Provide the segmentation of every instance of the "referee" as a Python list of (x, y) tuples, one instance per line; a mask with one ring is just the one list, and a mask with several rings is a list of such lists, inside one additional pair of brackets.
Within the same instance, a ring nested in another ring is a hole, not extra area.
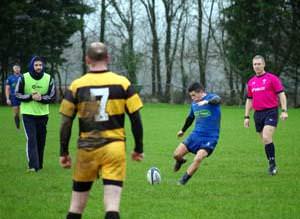
[(245, 106), (244, 126), (248, 129), (250, 122), (250, 112), (253, 107), (254, 111), (254, 118), (256, 130), (259, 134), (265, 147), (266, 156), (269, 162), (269, 166), (268, 171), (270, 175), (275, 175), (277, 172), (275, 157), (275, 146), (273, 142), (273, 135), (275, 131), (278, 121), (278, 106), (280, 100), (281, 110), (280, 118), (285, 121), (288, 117), (287, 108), (287, 103), (286, 96), (284, 92), (284, 88), (279, 78), (273, 74), (265, 71), (265, 61), (263, 56), (257, 55), (253, 58), (252, 64), (256, 75), (251, 78), (248, 82), (247, 86), (247, 98)]

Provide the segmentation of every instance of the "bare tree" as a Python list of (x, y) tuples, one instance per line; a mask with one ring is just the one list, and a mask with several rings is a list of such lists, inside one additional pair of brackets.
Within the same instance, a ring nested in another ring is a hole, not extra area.
[[(216, 28), (211, 28), (211, 35), (218, 50), (218, 55), (222, 62), (224, 67), (224, 70), (228, 85), (229, 89), (229, 97), (228, 104), (233, 105), (231, 104), (236, 104), (236, 100), (235, 100), (237, 92), (238, 91), (239, 93), (243, 92), (240, 88), (240, 81), (241, 79), (237, 73), (235, 73), (239, 70), (231, 64), (233, 63), (229, 63), (227, 58), (226, 57), (225, 34), (225, 30), (223, 25), (225, 17), (221, 14), (224, 9), (224, 2), (219, 0), (218, 5), (219, 10), (218, 17), (219, 15), (218, 20), (219, 24)], [(241, 96), (242, 94), (238, 95)]]
[(184, 102), (184, 99), (186, 95), (186, 89), (188, 80), (188, 76), (186, 72), (185, 66), (186, 52), (185, 48), (186, 46), (186, 38), (188, 23), (188, 7), (183, 8), (185, 12), (184, 17), (185, 15), (185, 21), (184, 21), (181, 33), (181, 39), (180, 58), (180, 69), (182, 81), (182, 99)]
[(85, 63), (86, 49), (86, 45), (87, 37), (85, 35), (85, 27), (84, 14), (80, 14), (81, 27), (80, 28), (81, 45), (82, 55), (82, 75), (84, 75), (87, 71), (87, 67)]
[(134, 1), (132, 0), (128, 0), (124, 5), (129, 7), (124, 11), (122, 11), (120, 7), (121, 4), (115, 0), (110, 0), (110, 2), (117, 13), (121, 21), (124, 25), (127, 31), (127, 37), (126, 42), (122, 46), (123, 57), (124, 61), (123, 63), (128, 72), (128, 76), (131, 81), (133, 84), (137, 84), (136, 70), (137, 68), (137, 57), (134, 48), (134, 25), (135, 21), (134, 10)]
[(209, 45), (211, 37), (212, 23), (212, 17), (215, 0), (212, 0), (211, 3), (210, 7), (210, 11), (207, 17), (208, 21), (208, 32), (204, 44), (205, 42), (204, 49), (203, 46), (203, 42), (202, 44), (203, 38), (203, 27), (202, 29), (203, 21), (203, 4), (202, 0), (197, 0), (198, 12), (198, 18), (197, 35), (197, 39), (198, 57), (198, 61), (200, 76), (200, 81), (206, 88), (206, 67), (208, 59)]
[(156, 7), (156, 0), (140, 0), (143, 5), (144, 5), (147, 15), (148, 20), (150, 25), (152, 36), (152, 54), (151, 67), (152, 87), (152, 95), (161, 96), (162, 94), (161, 72), (160, 69), (160, 51), (159, 40), (157, 30), (157, 26), (156, 22), (157, 22), (155, 7)]
[(200, 75), (200, 81), (205, 87), (206, 83), (205, 85), (206, 80), (205, 75), (203, 55), (202, 40), (202, 22), (203, 18), (202, 7), (202, 0), (197, 0), (198, 12), (198, 17), (197, 34), (197, 39), (198, 59), (198, 63)]
[(100, 21), (100, 42), (105, 42), (105, 36), (106, 20), (106, 10), (107, 6), (106, 4), (106, 0), (101, 0), (101, 6)]
[(291, 18), (292, 16), (291, 22), (291, 26), (294, 28), (291, 28), (291, 40), (293, 43), (294, 48), (292, 52), (291, 59), (289, 64), (289, 68), (291, 68), (287, 70), (289, 76), (293, 82), (291, 83), (294, 88), (292, 91), (293, 100), (293, 104), (296, 108), (300, 106), (298, 103), (299, 99), (298, 91), (299, 93), (300, 73), (300, 62), (299, 64), (300, 48), (299, 36), (300, 28), (300, 2), (298, 1), (292, 1), (290, 2), (291, 6)]
[(171, 92), (170, 87), (171, 89), (172, 75), (174, 59), (176, 54), (178, 41), (180, 30), (180, 26), (183, 16), (183, 15), (184, 10), (181, 10), (178, 21), (177, 19), (175, 36), (173, 43), (172, 42), (172, 38), (173, 24), (180, 9), (182, 9), (186, 2), (185, 0), (179, 1), (181, 2), (176, 5), (173, 0), (162, 0), (163, 2), (164, 7), (165, 11), (166, 26), (165, 47), (164, 45), (165, 57), (166, 78), (165, 97), (165, 101), (169, 103), (171, 96)]

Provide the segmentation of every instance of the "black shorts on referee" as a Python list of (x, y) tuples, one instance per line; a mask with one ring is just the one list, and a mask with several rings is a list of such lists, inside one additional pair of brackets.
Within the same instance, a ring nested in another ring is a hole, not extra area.
[(255, 123), (256, 131), (260, 133), (263, 130), (264, 126), (268, 125), (272, 126), (277, 127), (278, 119), (278, 108), (276, 107), (277, 108), (272, 108), (259, 111), (255, 111), (254, 115), (254, 119)]

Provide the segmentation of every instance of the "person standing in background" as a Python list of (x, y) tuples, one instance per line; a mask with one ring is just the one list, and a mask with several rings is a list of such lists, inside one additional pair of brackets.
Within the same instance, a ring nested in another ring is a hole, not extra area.
[(13, 74), (12, 74), (7, 78), (6, 82), (5, 91), (6, 99), (6, 103), (10, 106), (12, 106), (13, 111), (14, 115), (14, 119), (15, 123), (17, 129), (20, 129), (20, 102), (16, 97), (15, 92), (15, 88), (18, 81), (21, 76), (21, 69), (19, 65), (17, 64), (16, 63), (13, 67)]
[(43, 58), (36, 56), (31, 59), (29, 66), (29, 72), (23, 74), (23, 75), (18, 81), (16, 88), (16, 98), (21, 101), (20, 110), (23, 119), (23, 123), (27, 140), (26, 147), (28, 163), (28, 172), (37, 172), (43, 168), (44, 152), (46, 138), (49, 109), (49, 103), (55, 99), (55, 86), (53, 78), (49, 74), (45, 73), (45, 68)]

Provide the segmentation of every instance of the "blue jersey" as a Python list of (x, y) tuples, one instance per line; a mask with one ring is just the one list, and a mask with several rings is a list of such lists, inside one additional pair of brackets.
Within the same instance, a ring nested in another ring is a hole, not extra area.
[(7, 83), (5, 84), (10, 86), (10, 96), (14, 96), (15, 94), (15, 88), (17, 83), (19, 79), (20, 77), (21, 79), (21, 74), (12, 74), (7, 78), (6, 82)]
[[(196, 134), (200, 137), (218, 139), (219, 137), (220, 126), (221, 114), (220, 104), (208, 104), (201, 106), (199, 106), (196, 102), (192, 102), (190, 112), (188, 117), (195, 118), (195, 126), (193, 132), (194, 133), (198, 133)], [(208, 101), (214, 97), (218, 95), (214, 94), (209, 94), (209, 93), (200, 101), (204, 100)]]

